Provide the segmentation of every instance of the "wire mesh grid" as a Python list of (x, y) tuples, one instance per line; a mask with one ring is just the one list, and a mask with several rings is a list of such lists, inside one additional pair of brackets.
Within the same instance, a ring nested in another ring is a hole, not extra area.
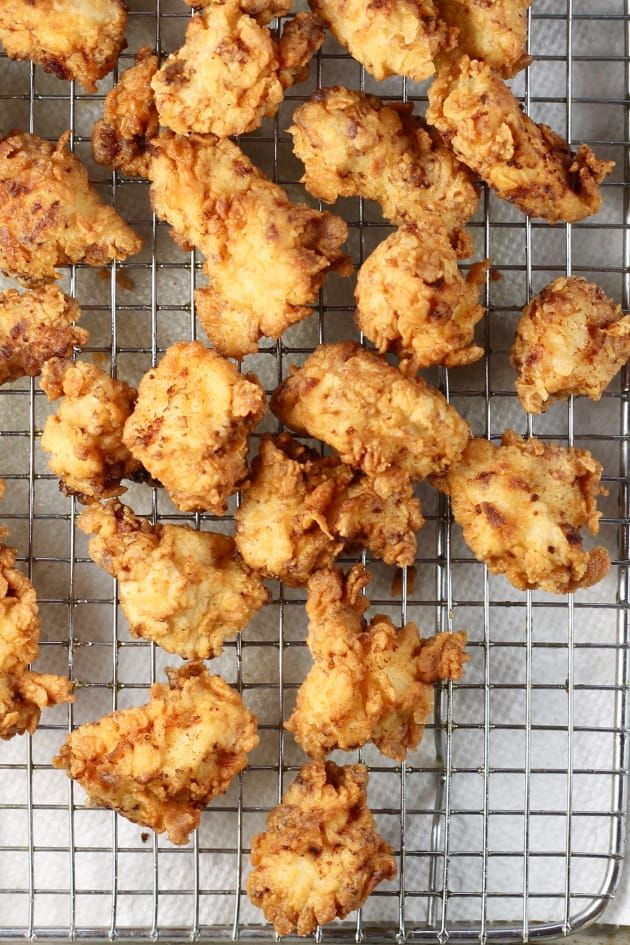
[[(398, 766), (368, 747), (357, 756), (370, 765), (370, 801), (380, 828), (397, 852), (398, 879), (379, 888), (360, 913), (316, 936), (321, 940), (522, 941), (567, 933), (599, 916), (617, 887), (623, 854), (627, 764), (628, 604), (628, 372), (615, 382), (600, 403), (558, 405), (543, 417), (528, 417), (517, 408), (507, 356), (518, 311), (531, 295), (560, 273), (584, 273), (630, 308), (627, 268), (628, 10), (617, 0), (538, 0), (530, 17), (531, 67), (513, 83), (529, 114), (618, 162), (599, 216), (571, 228), (533, 224), (485, 191), (471, 230), (478, 258), (490, 256), (493, 266), (486, 283), (485, 361), (432, 377), (480, 435), (496, 438), (508, 427), (588, 448), (604, 463), (607, 488), (600, 537), (614, 560), (611, 576), (594, 589), (567, 597), (517, 592), (475, 562), (450, 520), (446, 501), (424, 486), (420, 490), (427, 524), (419, 534), (417, 565), (394, 588), (390, 570), (371, 561), (373, 605), (400, 620), (415, 619), (425, 631), (467, 627), (472, 658), (465, 679), (438, 692), (434, 719), (419, 750)], [(272, 584), (273, 602), (212, 666), (239, 688), (260, 720), (261, 743), (238, 782), (203, 815), (202, 825), (188, 847), (176, 848), (107, 812), (88, 808), (82, 790), (51, 769), (51, 757), (70, 728), (117, 708), (140, 703), (171, 657), (129, 636), (117, 606), (116, 584), (87, 559), (85, 540), (76, 529), (77, 504), (59, 493), (37, 442), (50, 407), (34, 382), (18, 382), (0, 391), (0, 475), (8, 485), (2, 512), (22, 564), (37, 587), (42, 617), (41, 667), (70, 674), (77, 686), (76, 704), (49, 710), (36, 734), (1, 745), (0, 759), (0, 937), (262, 939), (273, 935), (243, 894), (250, 840), (304, 759), (282, 729), (305, 671), (303, 592)], [(144, 253), (101, 274), (79, 266), (63, 273), (64, 286), (81, 304), (92, 339), (83, 354), (133, 384), (172, 341), (199, 335), (192, 294), (202, 278), (199, 259), (178, 250), (150, 211), (146, 183), (106, 175), (90, 163), (89, 136), (111, 78), (91, 97), (33, 67), (0, 58), (0, 128), (21, 127), (52, 139), (70, 127), (72, 145), (103, 192), (144, 237)], [(292, 109), (317, 87), (342, 83), (426, 107), (426, 88), (397, 79), (375, 83), (329, 39), (313, 66), (309, 82), (289, 94), (276, 119), (240, 143), (252, 158), (295, 199), (307, 200), (286, 131)], [(353, 336), (351, 280), (328, 279), (313, 317), (242, 363), (270, 389), (319, 342)], [(180, 0), (139, 0), (131, 4), (125, 69), (137, 47), (148, 42), (164, 54), (179, 45), (187, 19)], [(350, 246), (357, 265), (389, 231), (373, 206), (345, 199), (336, 208), (350, 224)], [(231, 519), (178, 514), (162, 492), (133, 485), (125, 500), (155, 520), (192, 520), (198, 527), (230, 530)]]

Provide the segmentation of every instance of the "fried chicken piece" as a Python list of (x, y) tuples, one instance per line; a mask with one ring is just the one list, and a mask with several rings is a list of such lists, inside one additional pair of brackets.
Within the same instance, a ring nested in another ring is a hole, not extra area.
[(581, 145), (574, 154), (567, 142), (544, 124), (535, 124), (525, 113), (508, 86), (490, 66), (465, 56), (456, 62), (448, 62), (441, 68), (429, 91), (427, 118), (449, 141), (456, 155), (490, 185), (500, 197), (514, 204), (525, 213), (551, 223), (578, 221), (599, 211), (602, 201), (599, 185), (614, 167), (614, 162), (599, 160), (586, 145)]
[(88, 332), (75, 324), (81, 315), (77, 301), (63, 294), (55, 285), (21, 293), (13, 289), (0, 294), (0, 385), (26, 376), (35, 377), (40, 374), (44, 363), (52, 357), (65, 357), (71, 354), (74, 346), (85, 345), (89, 338)]
[(247, 892), (252, 903), (261, 909), (280, 935), (296, 934), (304, 936), (360, 907), (379, 883), (395, 878), (396, 868), (391, 848), (378, 833), (373, 816), (367, 805), (368, 772), (364, 765), (339, 766), (321, 762), (304, 765), (277, 807), (268, 815), (266, 831), (252, 838), (251, 862), (254, 867), (247, 880)]
[(480, 284), (484, 281), (488, 261), (473, 265), (465, 279), (457, 267), (458, 254), (445, 232), (438, 229), (421, 229), (414, 225), (408, 225), (396, 231), (378, 246), (359, 269), (355, 293), (357, 306), (355, 319), (358, 327), (381, 353), (394, 350), (401, 360), (399, 369), (405, 374), (415, 374), (419, 368), (440, 364), (450, 367), (472, 363), (483, 356), (483, 349), (474, 343), (474, 328), (485, 312), (478, 300)]
[(75, 495), (82, 501), (119, 495), (125, 491), (120, 480), (138, 478), (142, 473), (142, 468), (125, 446), (122, 439), (124, 424), (132, 412), (137, 395), (135, 390), (124, 382), (113, 378), (93, 364), (85, 361), (71, 362), (55, 358), (45, 363), (42, 369), (41, 386), (51, 401), (63, 398), (57, 412), (47, 417), (41, 441), (42, 449), (50, 453), (48, 464), (52, 472), (60, 478), (60, 489), (67, 495)]
[(525, 440), (509, 429), (503, 436), (501, 447), (481, 438), (471, 439), (459, 464), (432, 483), (450, 496), (453, 515), (477, 560), (485, 562), (491, 572), (505, 575), (517, 589), (538, 589), (563, 594), (593, 585), (603, 578), (610, 568), (608, 552), (601, 546), (589, 551), (584, 550), (580, 528), (585, 525), (593, 536), (598, 532), (601, 513), (596, 510), (597, 496), (607, 494), (600, 484), (602, 467), (588, 451), (563, 447), (533, 438)]
[(167, 489), (174, 504), (182, 511), (208, 511), (223, 515), (230, 497), (247, 474), (248, 437), (265, 412), (265, 392), (254, 374), (238, 374), (234, 365), (199, 342), (179, 342), (169, 347), (157, 366), (145, 374), (139, 386), (137, 405), (125, 425), (123, 441), (134, 457)]
[(87, 170), (67, 148), (70, 132), (66, 132), (56, 145), (26, 132), (13, 132), (0, 141), (0, 269), (7, 275), (26, 285), (34, 286), (55, 280), (58, 276), (55, 267), (64, 264), (82, 263), (101, 267), (114, 259), (123, 260), (141, 249), (141, 241), (111, 206), (103, 204), (94, 189), (89, 185)]
[(89, 544), (90, 557), (117, 580), (120, 602), (133, 636), (153, 640), (165, 650), (187, 659), (209, 659), (221, 654), (224, 641), (244, 629), (255, 612), (268, 602), (269, 596), (259, 576), (248, 568), (237, 555), (234, 539), (220, 533), (196, 531), (187, 525), (154, 524), (134, 515), (131, 509), (115, 500), (105, 505), (93, 504), (77, 519), (83, 533), (94, 535)]
[[(239, 4), (242, 11), (256, 20), (259, 24), (264, 25), (268, 23), (275, 17), (283, 17), (291, 11), (292, 4), (291, 0), (240, 0)], [(221, 3), (224, 0), (184, 0), (189, 6), (204, 9)]]
[(368, 625), (363, 616), (370, 603), (361, 593), (371, 577), (362, 565), (355, 565), (345, 577), (341, 571), (318, 571), (309, 579), (306, 610), (309, 618), (308, 645), (315, 663), (298, 691), (295, 710), (285, 726), (308, 755), (319, 760), (335, 749), (352, 750), (372, 741), (382, 753), (398, 761), (405, 760), (408, 751), (417, 747), (433, 705), (433, 685), (440, 680), (459, 679), (468, 658), (464, 652), (467, 637), (464, 632), (439, 634), (427, 640), (421, 640), (417, 626), (410, 622), (397, 632), (388, 616), (376, 615)]
[(349, 341), (333, 344), (320, 345), (301, 368), (292, 367), (290, 376), (277, 388), (272, 397), (271, 408), (281, 422), (296, 431), (324, 441), (339, 453), (342, 462), (360, 469), (373, 479), (376, 493), (385, 497), (411, 481), (445, 470), (461, 456), (469, 437), (468, 425), (447, 402), (441, 393), (419, 378), (406, 378), (379, 355)]
[(435, 0), (439, 14), (448, 25), (458, 28), (457, 47), (460, 52), (488, 64), (505, 78), (509, 78), (528, 65), (531, 59), (527, 52), (528, 9), (533, 0), (441, 0)]
[(132, 822), (166, 833), (173, 844), (185, 844), (200, 822), (200, 812), (207, 803), (227, 790), (234, 777), (246, 767), (248, 754), (259, 743), (256, 717), (246, 709), (239, 695), (218, 676), (209, 675), (203, 664), (191, 662), (177, 669), (167, 668), (168, 684), (156, 683), (151, 687), (151, 700), (144, 705), (112, 713), (96, 722), (82, 725), (70, 734), (53, 761), (54, 767), (64, 769), (70, 778), (79, 782), (93, 804), (115, 810)]
[(239, 358), (256, 351), (258, 340), (265, 335), (277, 339), (287, 327), (309, 316), (325, 275), (332, 270), (347, 276), (352, 270), (351, 260), (340, 250), (348, 234), (347, 224), (337, 216), (290, 202), (284, 190), (266, 178), (233, 142), (198, 136), (185, 137), (159, 137), (151, 167), (153, 205), (158, 215), (172, 226), (174, 238), (185, 248), (197, 247), (206, 257), (205, 270), (210, 284), (195, 293), (198, 314), (215, 348), (224, 355)]
[(518, 324), (514, 343), (511, 352), (511, 362), (517, 373), (516, 390), (523, 409), (531, 413), (543, 413), (554, 400), (567, 399), (569, 395), (583, 395), (597, 401), (614, 376), (630, 358), (630, 315), (623, 316), (621, 307), (606, 296), (599, 286), (577, 277), (561, 277), (545, 287), (525, 308)]
[(330, 204), (340, 197), (360, 196), (379, 202), (385, 218), (397, 225), (408, 223), (445, 227), (450, 232), (464, 225), (476, 211), (478, 194), (471, 174), (455, 157), (438, 134), (412, 113), (413, 105), (399, 103), (385, 104), (377, 98), (358, 91), (336, 87), (318, 91), (294, 113), (292, 126), (289, 130), (293, 136), (295, 154), (306, 164), (303, 182), (312, 195)]
[(112, 71), (126, 43), (125, 38), (127, 7), (124, 0), (4, 0), (0, 6), (0, 41), (9, 57), (18, 60), (29, 59), (61, 79), (78, 80), (87, 92), (95, 92), (97, 81)]

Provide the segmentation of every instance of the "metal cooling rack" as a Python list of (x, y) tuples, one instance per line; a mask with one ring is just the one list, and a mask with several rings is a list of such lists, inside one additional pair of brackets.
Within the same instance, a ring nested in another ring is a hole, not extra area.
[[(399, 879), (379, 889), (356, 917), (318, 933), (319, 940), (520, 942), (565, 934), (598, 918), (615, 892), (622, 865), (626, 803), (628, 647), (628, 371), (597, 405), (569, 402), (541, 418), (524, 417), (515, 400), (506, 357), (518, 311), (532, 294), (560, 273), (585, 273), (630, 308), (627, 173), (629, 8), (617, 0), (537, 0), (529, 19), (534, 64), (514, 85), (532, 115), (617, 161), (617, 174), (606, 186), (603, 214), (580, 225), (552, 228), (527, 221), (485, 191), (472, 229), (478, 257), (490, 255), (494, 265), (485, 288), (489, 314), (483, 325), (487, 354), (482, 364), (433, 377), (480, 434), (497, 438), (506, 426), (590, 448), (605, 462), (606, 499), (601, 533), (614, 556), (613, 577), (592, 590), (565, 598), (517, 592), (473, 560), (450, 522), (444, 498), (422, 491), (427, 524), (419, 536), (417, 576), (405, 572), (399, 596), (390, 589), (391, 573), (375, 564), (374, 604), (401, 619), (416, 619), (425, 630), (469, 627), (471, 660), (465, 680), (438, 693), (435, 718), (418, 753), (396, 766), (368, 747), (360, 757), (371, 765), (371, 801), (380, 827), (398, 852)], [(214, 665), (239, 688), (260, 717), (262, 746), (238, 782), (204, 814), (200, 831), (188, 848), (175, 848), (106, 812), (87, 809), (82, 792), (49, 764), (69, 728), (117, 708), (142, 701), (166, 661), (156, 647), (130, 638), (116, 608), (116, 585), (90, 562), (76, 524), (77, 505), (59, 494), (37, 443), (49, 407), (34, 383), (20, 382), (0, 389), (0, 475), (8, 484), (2, 513), (40, 597), (43, 628), (40, 666), (69, 673), (78, 685), (76, 704), (48, 711), (35, 735), (0, 745), (0, 938), (269, 940), (274, 936), (243, 894), (250, 839), (303, 760), (281, 728), (305, 669), (303, 596), (275, 584), (273, 605)], [(200, 260), (180, 252), (150, 213), (145, 183), (108, 177), (91, 165), (95, 181), (145, 238), (145, 254), (113, 267), (104, 280), (83, 266), (64, 273), (65, 287), (79, 298), (92, 339), (86, 354), (133, 383), (174, 339), (197, 335), (192, 291), (200, 277)], [(34, 68), (0, 59), (0, 130), (19, 126), (52, 138), (70, 127), (72, 148), (89, 163), (89, 134), (111, 80), (93, 97)], [(305, 199), (286, 132), (292, 108), (316, 87), (340, 82), (426, 105), (425, 88), (398, 80), (375, 84), (329, 40), (314, 65), (312, 81), (289, 95), (277, 118), (243, 145), (296, 198)], [(243, 365), (257, 371), (269, 390), (320, 341), (352, 335), (350, 288), (332, 277), (311, 319)], [(125, 69), (137, 47), (146, 41), (165, 53), (177, 46), (188, 16), (179, 0), (138, 0), (131, 5)], [(388, 231), (372, 206), (348, 199), (335, 208), (350, 222), (352, 251), (357, 264)], [(160, 492), (133, 487), (126, 497), (136, 509), (160, 519), (183, 520)], [(200, 528), (217, 521), (210, 516), (191, 517)]]

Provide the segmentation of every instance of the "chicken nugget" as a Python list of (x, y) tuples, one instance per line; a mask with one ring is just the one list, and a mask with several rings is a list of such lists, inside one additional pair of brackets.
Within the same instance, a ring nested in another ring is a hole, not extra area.
[(247, 880), (247, 893), (253, 904), (259, 906), (280, 935), (296, 934), (304, 936), (360, 907), (379, 883), (395, 878), (396, 868), (391, 848), (378, 833), (373, 816), (367, 805), (368, 772), (364, 765), (338, 766), (332, 763), (312, 763), (304, 765), (276, 808), (268, 815), (266, 832), (253, 836), (251, 858), (253, 869)]
[(448, 25), (458, 29), (457, 47), (460, 52), (488, 64), (505, 78), (509, 78), (528, 65), (531, 59), (527, 52), (528, 10), (533, 0), (441, 0), (435, 0), (439, 14)]
[[(259, 23), (263, 25), (269, 23), (274, 17), (282, 17), (291, 12), (292, 3), (291, 0), (240, 0), (240, 7), (242, 11), (252, 17)], [(204, 9), (225, 1), (223, 0), (184, 0), (189, 6)]]

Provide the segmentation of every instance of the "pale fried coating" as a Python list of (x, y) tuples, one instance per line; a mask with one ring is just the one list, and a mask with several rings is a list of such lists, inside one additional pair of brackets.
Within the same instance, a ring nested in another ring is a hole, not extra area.
[(515, 587), (522, 590), (539, 588), (549, 592), (562, 594), (593, 585), (608, 573), (610, 562), (607, 551), (601, 546), (586, 552), (579, 529), (585, 525), (593, 536), (598, 532), (600, 513), (596, 510), (597, 496), (607, 492), (600, 485), (602, 467), (588, 451), (563, 447), (532, 438), (525, 440), (512, 431), (506, 431), (500, 447), (478, 437), (470, 441), (459, 464), (433, 483), (450, 496), (454, 518), (463, 530), (464, 539), (478, 560), (485, 562), (492, 573), (504, 574)]
[(360, 268), (355, 289), (357, 326), (382, 354), (392, 350), (399, 355), (401, 372), (414, 375), (418, 369), (438, 364), (450, 367), (472, 363), (483, 356), (483, 349), (474, 343), (475, 326), (486, 312), (478, 301), (480, 285), (484, 280), (488, 262), (474, 264), (464, 279), (457, 266), (458, 254), (446, 233), (436, 228), (421, 229), (414, 225), (408, 225), (399, 229), (377, 246)]
[(315, 663), (298, 691), (295, 710), (285, 727), (309, 756), (319, 759), (336, 749), (352, 750), (372, 741), (383, 754), (401, 762), (419, 743), (433, 704), (433, 685), (440, 680), (459, 680), (468, 657), (464, 652), (467, 637), (464, 632), (442, 634), (421, 641), (417, 625), (409, 623), (397, 631), (388, 617), (379, 614), (368, 623), (362, 617), (370, 602), (361, 592), (371, 578), (363, 565), (355, 565), (345, 577), (341, 571), (318, 571), (309, 579), (307, 609), (309, 627), (307, 642)]
[(129, 176), (148, 177), (150, 161), (149, 148), (151, 142), (158, 134), (159, 120), (150, 83), (158, 68), (158, 59), (147, 46), (137, 52), (135, 65), (124, 72), (119, 81), (105, 98), (103, 118), (95, 123), (92, 134), (92, 151), (96, 163), (108, 166)]
[(266, 831), (252, 838), (251, 860), (253, 869), (247, 880), (247, 893), (253, 904), (259, 906), (280, 935), (296, 934), (304, 936), (360, 907), (379, 883), (395, 878), (396, 868), (391, 848), (378, 833), (373, 816), (367, 805), (368, 769), (362, 765), (339, 766), (321, 762), (304, 765), (276, 808), (268, 815)]
[(458, 28), (457, 50), (473, 59), (482, 60), (491, 66), (505, 78), (509, 78), (528, 65), (531, 59), (527, 52), (528, 9), (533, 0), (449, 0), (435, 0), (440, 15), (450, 26)]
[(75, 324), (81, 315), (77, 301), (63, 294), (55, 285), (21, 293), (15, 290), (8, 290), (0, 294), (0, 384), (26, 376), (35, 377), (39, 375), (45, 362), (53, 357), (65, 357), (71, 354), (74, 346), (86, 345), (89, 337), (88, 332)]
[(621, 307), (606, 296), (599, 286), (577, 277), (561, 277), (545, 287), (525, 308), (519, 321), (511, 354), (511, 362), (517, 373), (516, 390), (523, 409), (531, 413), (543, 413), (553, 401), (573, 395), (583, 395), (597, 401), (614, 376), (630, 358), (630, 315), (623, 316)]
[(336, 450), (344, 463), (360, 469), (375, 480), (375, 488), (379, 495), (386, 496), (411, 479), (420, 479), (445, 469), (460, 458), (469, 437), (469, 427), (440, 393), (420, 378), (406, 378), (382, 357), (349, 341), (319, 346), (300, 369), (293, 366), (291, 375), (277, 388), (272, 397), (271, 408), (281, 422), (296, 431), (322, 440)]
[(186, 248), (196, 247), (206, 256), (205, 269), (209, 284), (195, 293), (198, 314), (215, 348), (224, 355), (239, 358), (256, 351), (258, 340), (265, 335), (278, 339), (287, 327), (309, 316), (326, 273), (333, 271), (346, 275), (352, 271), (351, 260), (340, 250), (348, 234), (347, 225), (340, 217), (290, 202), (284, 190), (264, 176), (233, 142), (201, 136), (187, 138), (167, 136), (157, 142), (151, 167), (152, 199), (157, 214), (172, 226), (175, 239)]
[(7, 275), (26, 285), (36, 285), (53, 281), (58, 277), (55, 267), (63, 264), (82, 263), (94, 266), (104, 266), (114, 259), (123, 260), (141, 249), (141, 241), (110, 205), (104, 205), (89, 183), (86, 168), (67, 148), (70, 133), (66, 132), (55, 144), (25, 132), (13, 132), (0, 141), (0, 268)]
[[(242, 11), (252, 17), (259, 23), (264, 25), (268, 23), (275, 17), (283, 17), (291, 11), (292, 4), (291, 0), (240, 0), (239, 4)], [(220, 4), (224, 0), (183, 0), (191, 7), (205, 8)]]
[(385, 498), (378, 495), (369, 479), (331, 457), (320, 457), (285, 433), (276, 437), (266, 436), (262, 439), (241, 504), (235, 513), (237, 546), (247, 564), (266, 576), (278, 579), (292, 586), (304, 585), (314, 570), (330, 566), (346, 545), (360, 543), (388, 564), (409, 565), (415, 560), (417, 532), (424, 522), (419, 504), (409, 485)]
[(47, 417), (41, 441), (42, 449), (50, 453), (48, 464), (52, 472), (60, 478), (60, 487), (66, 495), (77, 495), (80, 499), (101, 498), (119, 495), (125, 491), (120, 480), (138, 478), (142, 472), (141, 464), (134, 459), (122, 441), (124, 424), (132, 412), (136, 398), (136, 391), (123, 381), (115, 379), (91, 363), (83, 361), (71, 362), (56, 358), (46, 362), (42, 370), (41, 386), (51, 401), (63, 398), (57, 412)]
[(452, 231), (464, 225), (476, 211), (478, 194), (471, 174), (456, 158), (437, 133), (412, 114), (413, 105), (399, 103), (385, 104), (377, 98), (358, 91), (335, 87), (318, 91), (294, 113), (292, 132), (295, 153), (305, 164), (304, 184), (311, 194), (329, 203), (340, 197), (361, 196), (378, 202), (385, 217), (396, 225), (411, 223), (438, 225)]
[(265, 412), (265, 392), (254, 374), (240, 375), (233, 364), (198, 342), (179, 342), (169, 347), (157, 366), (145, 374), (139, 386), (137, 405), (125, 425), (123, 441), (136, 459), (167, 489), (174, 504), (182, 511), (208, 511), (223, 515), (230, 497), (247, 474), (248, 437)]
[(0, 5), (0, 41), (9, 57), (20, 60), (30, 59), (61, 79), (77, 79), (88, 92), (96, 92), (96, 82), (112, 71), (126, 43), (124, 36), (127, 18), (127, 7), (124, 0), (4, 0)]
[(189, 525), (153, 524), (134, 515), (131, 509), (115, 500), (104, 505), (93, 504), (78, 518), (78, 526), (87, 534), (94, 535), (89, 544), (90, 557), (118, 580), (119, 599), (132, 635), (153, 640), (165, 650), (187, 659), (209, 659), (222, 653), (224, 641), (244, 629), (255, 612), (268, 602), (269, 596), (260, 577), (249, 569), (238, 556), (233, 538), (219, 533), (195, 531)]
[(449, 141), (456, 155), (490, 185), (500, 197), (515, 204), (523, 212), (551, 223), (578, 221), (599, 211), (602, 201), (599, 185), (614, 167), (614, 162), (599, 160), (587, 145), (580, 145), (575, 154), (567, 142), (544, 124), (536, 124), (526, 115), (518, 101), (497, 72), (487, 65), (464, 56), (456, 62), (445, 62), (430, 88), (427, 118)]
[(177, 669), (167, 668), (168, 684), (157, 683), (152, 686), (150, 701), (144, 705), (112, 713), (96, 722), (82, 725), (70, 734), (53, 762), (54, 767), (65, 769), (69, 777), (79, 782), (94, 804), (115, 810), (131, 821), (167, 834), (172, 843), (185, 844), (200, 822), (200, 812), (207, 803), (227, 790), (232, 780), (247, 765), (247, 754), (258, 745), (257, 718), (246, 709), (239, 695), (218, 676), (209, 675), (203, 664), (192, 662)]

